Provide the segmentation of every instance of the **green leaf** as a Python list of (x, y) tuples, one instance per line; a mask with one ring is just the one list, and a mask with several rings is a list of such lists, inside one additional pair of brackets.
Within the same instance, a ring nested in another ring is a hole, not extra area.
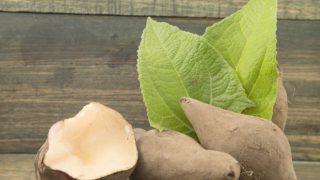
[(219, 51), (222, 55), (236, 71), (239, 78), (249, 98), (254, 102), (256, 106), (251, 108), (246, 109), (243, 113), (260, 117), (271, 120), (272, 114), (277, 92), (277, 80), (278, 76), (276, 58), (276, 24), (277, 2), (276, 0), (250, 0), (248, 4), (239, 11), (216, 24), (207, 28), (203, 36), (215, 49)]
[(183, 31), (166, 23), (161, 23), (148, 18), (146, 27), (144, 30), (138, 52), (138, 69), (140, 85), (151, 126), (158, 129), (163, 130), (169, 129), (176, 130), (194, 137), (196, 136), (192, 127), (179, 105), (179, 99), (183, 96), (187, 96), (227, 109), (237, 112), (240, 112), (253, 105), (247, 97), (243, 88), (236, 74), (221, 55), (211, 47), (203, 37)]

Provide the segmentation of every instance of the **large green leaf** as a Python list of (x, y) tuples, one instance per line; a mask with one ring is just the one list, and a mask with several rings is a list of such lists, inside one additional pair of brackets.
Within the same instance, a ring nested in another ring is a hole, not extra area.
[(211, 47), (203, 37), (183, 31), (166, 23), (161, 23), (148, 18), (146, 27), (144, 30), (138, 52), (138, 70), (141, 89), (147, 110), (148, 116), (151, 126), (161, 130), (168, 129), (176, 130), (195, 137), (194, 131), (179, 105), (179, 99), (183, 96), (188, 96), (219, 107), (237, 112), (241, 112), (248, 107), (253, 106), (252, 102), (248, 99), (242, 86), (236, 74), (221, 55)]
[(250, 0), (248, 4), (239, 11), (216, 24), (207, 28), (203, 36), (215, 49), (219, 51), (222, 55), (236, 71), (239, 78), (249, 98), (254, 102), (256, 106), (245, 110), (244, 113), (261, 117), (267, 119), (271, 119), (277, 91), (277, 81), (278, 73), (276, 67), (276, 24), (277, 2), (276, 0)]

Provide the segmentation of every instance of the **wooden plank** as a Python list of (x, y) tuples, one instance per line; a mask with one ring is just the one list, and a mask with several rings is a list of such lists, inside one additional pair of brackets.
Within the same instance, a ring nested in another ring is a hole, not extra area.
[[(136, 52), (146, 17), (96, 16), (91, 16), (0, 13), (0, 145), (0, 152), (35, 153), (45, 139), (48, 129), (54, 122), (74, 115), (82, 106), (91, 101), (98, 101), (110, 106), (122, 113), (134, 126), (148, 128), (148, 124), (145, 109), (140, 92), (136, 69)], [(285, 84), (289, 97), (289, 118), (286, 132), (292, 146), (294, 160), (320, 160), (320, 125), (320, 39), (318, 35), (320, 28), (320, 21), (297, 21), (279, 20), (278, 25), (278, 57), (280, 65), (284, 70)], [(156, 18), (176, 25), (185, 30), (201, 34), (206, 26), (218, 21), (217, 19), (197, 18)]]
[(316, 162), (300, 161), (296, 161), (294, 162), (294, 166), (296, 173), (296, 174), (299, 179), (300, 180), (315, 180), (319, 179), (320, 171), (320, 162)]
[[(0, 164), (3, 166), (0, 166), (0, 179), (21, 180), (34, 180), (35, 175), (34, 174), (34, 169), (33, 165), (34, 155), (30, 154), (0, 154)], [(300, 180), (318, 180), (320, 175), (320, 162), (295, 161), (294, 164), (295, 170), (297, 175)]]
[[(2, 0), (0, 3), (0, 11), (21, 12), (30, 12), (53, 13), (91, 14), (125, 15), (144, 16), (162, 16), (185, 17), (206, 17), (221, 18), (229, 15), (242, 7), (249, 0), (203, 0), (199, 1), (189, 0), (163, 0), (159, 1), (151, 0), (95, 0), (89, 1), (67, 0), (40, 0), (42, 1), (34, 0)], [(320, 19), (320, 1), (314, 0), (278, 0), (278, 17), (281, 19)]]
[(0, 154), (0, 165), (1, 163), (0, 170), (0, 179), (3, 180), (33, 180), (35, 179), (35, 175), (33, 161), (35, 156), (31, 154)]

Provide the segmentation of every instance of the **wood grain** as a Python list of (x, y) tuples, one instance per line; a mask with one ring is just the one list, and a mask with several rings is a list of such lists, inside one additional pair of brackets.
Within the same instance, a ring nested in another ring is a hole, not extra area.
[[(69, 0), (13, 0), (2, 0), (0, 3), (0, 11), (23, 12), (61, 13), (84, 14), (97, 14), (120, 15), (149, 16), (193, 17), (206, 17), (221, 18), (229, 15), (239, 9), (249, 1), (247, 0), (201, 0), (196, 1), (192, 0), (162, 0), (158, 1), (152, 0), (93, 0), (89, 1)], [(320, 1), (316, 0), (278, 0), (278, 17), (281, 19), (307, 19), (320, 20)]]
[[(45, 139), (48, 129), (54, 122), (72, 116), (80, 110), (82, 106), (91, 101), (98, 101), (110, 106), (121, 113), (136, 127), (149, 128), (144, 105), (140, 93), (136, 69), (136, 53), (142, 31), (145, 25), (146, 17), (96, 16), (59, 15), (12, 13), (0, 13), (0, 145), (0, 153), (35, 153)], [(292, 147), (293, 155), (295, 160), (320, 160), (320, 110), (320, 35), (320, 21), (299, 21), (279, 20), (278, 25), (278, 60), (284, 71), (285, 84), (289, 98), (289, 118), (286, 131)], [(157, 18), (158, 20), (168, 22), (178, 26), (185, 30), (201, 34), (206, 26), (218, 21), (218, 19), (196, 18)]]
[[(3, 166), (0, 166), (0, 179), (6, 180), (10, 179), (11, 180), (34, 180), (35, 177), (33, 164), (34, 156), (35, 155), (29, 154), (0, 154), (0, 164)], [(318, 180), (318, 179), (320, 175), (320, 162), (309, 162), (297, 161), (295, 162), (294, 163), (294, 167), (297, 175), (299, 179), (304, 180)]]
[(34, 166), (33, 163), (35, 155), (29, 154), (0, 154), (0, 165), (1, 163), (0, 170), (0, 180), (34, 180), (35, 178)]

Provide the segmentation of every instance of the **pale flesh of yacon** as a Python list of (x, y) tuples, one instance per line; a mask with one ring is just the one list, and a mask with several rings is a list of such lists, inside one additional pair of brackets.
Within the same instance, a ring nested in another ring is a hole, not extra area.
[(89, 180), (90, 179), (97, 179), (111, 175), (115, 173), (124, 172), (133, 169), (137, 161), (138, 157), (134, 135), (132, 127), (118, 112), (99, 103), (93, 102), (83, 107), (83, 108), (76, 116), (56, 123), (50, 128), (48, 136), (48, 147), (43, 159), (43, 164), (50, 169), (62, 172), (71, 177), (77, 179)]

